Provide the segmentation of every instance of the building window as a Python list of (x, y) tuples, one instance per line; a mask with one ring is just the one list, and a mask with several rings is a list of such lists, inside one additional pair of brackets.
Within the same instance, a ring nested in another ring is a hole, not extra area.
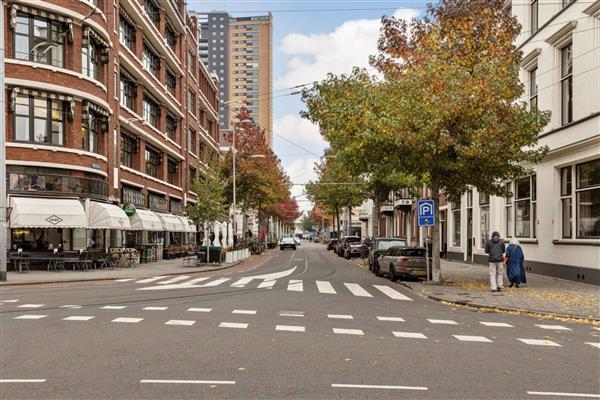
[(176, 185), (179, 183), (178, 177), (179, 167), (179, 162), (169, 158), (168, 160), (167, 167), (167, 178), (169, 183)]
[(191, 167), (189, 169), (189, 185), (188, 190), (193, 191), (194, 191), (194, 183), (196, 179), (196, 169)]
[(196, 133), (191, 127), (188, 131), (188, 151), (192, 153), (192, 154), (196, 154), (197, 141), (196, 138)]
[(512, 195), (513, 185), (511, 181), (505, 185), (506, 196), (505, 215), (505, 227), (506, 237), (511, 238), (513, 235), (513, 227), (514, 229), (513, 220), (513, 199)]
[(572, 196), (572, 166), (561, 168), (561, 207), (562, 219), (561, 217), (562, 225), (562, 238), (572, 238), (572, 228), (573, 220), (572, 205), (573, 201)]
[(174, 30), (168, 23), (165, 28), (165, 38), (167, 43), (171, 48), (174, 52), (175, 51), (177, 43), (177, 35)]
[(119, 23), (119, 42), (128, 48), (133, 51), (135, 51), (136, 32), (135, 27), (131, 22), (131, 18), (127, 16), (123, 13), (121, 13)]
[(18, 12), (17, 15), (14, 33), (14, 55), (16, 59), (32, 61), (38, 63), (52, 65), (56, 67), (64, 67), (64, 41), (66, 34), (63, 23), (40, 17), (26, 14)]
[(123, 186), (121, 191), (122, 195), (122, 200), (123, 204), (131, 204), (140, 207), (145, 207), (145, 196), (143, 192), (139, 189), (126, 186)]
[(452, 208), (453, 224), (453, 230), (452, 245), (455, 247), (461, 247), (461, 203), (459, 202), (457, 203), (452, 203), (453, 209)]
[(577, 238), (588, 239), (600, 238), (600, 158), (592, 161), (577, 165), (576, 170), (577, 187), (576, 191), (577, 211)]
[(99, 77), (99, 49), (93, 40), (89, 39), (87, 45), (82, 47), (82, 73), (87, 76), (98, 81)]
[(98, 153), (98, 137), (100, 130), (100, 126), (101, 122), (97, 115), (91, 113), (90, 117), (85, 119), (82, 124), (82, 148), (87, 151), (91, 152)]
[(143, 54), (142, 61), (144, 68), (148, 71), (153, 75), (158, 78), (160, 67), (160, 59), (158, 55), (144, 42), (143, 49)]
[(531, 0), (530, 7), (530, 35), (533, 35), (538, 29), (538, 0)]
[(202, 162), (203, 161), (205, 164), (207, 160), (207, 153), (206, 144), (202, 139), (199, 144), (198, 156)]
[(195, 57), (191, 50), (188, 49), (187, 56), (188, 67), (188, 71), (193, 75), (194, 75)]
[(121, 164), (127, 167), (132, 168), (134, 167), (134, 156), (138, 151), (138, 139), (132, 135), (121, 133)]
[(538, 106), (538, 96), (537, 73), (537, 67), (529, 71), (529, 86), (530, 106), (530, 110), (537, 110)]
[(536, 233), (535, 227), (536, 221), (536, 176), (535, 175), (515, 182), (515, 199), (514, 203), (515, 211), (515, 237), (536, 238)]
[(196, 106), (196, 96), (194, 92), (190, 90), (188, 90), (187, 106), (190, 113), (195, 114)]
[(143, 115), (144, 121), (155, 128), (159, 128), (160, 110), (159, 105), (154, 101), (147, 96), (144, 96), (143, 105)]
[(120, 104), (123, 106), (135, 111), (134, 109), (135, 99), (135, 83), (126, 77), (122, 73), (120, 76)]
[(160, 21), (160, 9), (154, 0), (145, 0), (144, 5), (144, 9), (146, 13), (150, 19), (154, 24), (158, 24)]
[(156, 178), (160, 177), (159, 176), (159, 166), (161, 163), (161, 154), (158, 152), (146, 146), (145, 153), (145, 170), (146, 174)]
[(171, 138), (170, 139), (175, 141), (176, 139), (177, 123), (177, 119), (168, 113), (166, 116), (166, 131), (167, 137)]
[(486, 241), (489, 237), (490, 223), (490, 206), (489, 195), (483, 193), (479, 193), (480, 215), (480, 248), (485, 248)]
[(56, 145), (64, 145), (64, 134), (65, 128), (64, 115), (65, 113), (63, 100), (50, 99), (42, 97), (22, 95), (18, 95), (15, 100), (15, 140), (19, 141), (45, 143)]
[(572, 44), (569, 44), (561, 50), (561, 101), (562, 123), (564, 125), (573, 121), (573, 63)]
[(176, 88), (177, 80), (176, 76), (172, 73), (168, 71), (166, 71), (166, 75), (165, 79), (167, 90), (174, 96), (176, 96)]

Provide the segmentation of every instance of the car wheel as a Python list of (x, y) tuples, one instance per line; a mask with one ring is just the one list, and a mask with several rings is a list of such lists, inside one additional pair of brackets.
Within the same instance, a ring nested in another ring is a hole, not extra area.
[(389, 277), (390, 281), (395, 282), (397, 280), (397, 276), (395, 272), (394, 266), (392, 265), (390, 265), (389, 270)]
[(296, 250), (296, 246), (295, 247), (294, 245), (293, 250)]
[(374, 274), (374, 275), (379, 277), (381, 276), (380, 267), (378, 263), (379, 262), (374, 262), (372, 270)]
[(280, 247), (280, 250), (283, 251), (285, 249), (282, 247)]
[(369, 262), (367, 262), (368, 266), (368, 270), (372, 272), (374, 272), (373, 263)]

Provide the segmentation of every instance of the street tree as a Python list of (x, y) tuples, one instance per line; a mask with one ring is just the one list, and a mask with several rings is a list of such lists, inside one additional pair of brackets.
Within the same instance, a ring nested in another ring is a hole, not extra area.
[[(442, 0), (428, 7), (427, 17), (409, 22), (391, 17), (383, 18), (378, 55), (371, 58), (371, 62), (382, 75), (383, 79), (375, 79), (362, 70), (355, 69), (351, 75), (338, 77), (330, 76), (322, 83), (303, 93), (308, 109), (306, 116), (317, 122), (337, 151), (345, 154), (344, 159), (365, 164), (365, 171), (376, 169), (380, 163), (371, 156), (374, 147), (385, 149), (394, 168), (429, 186), (436, 204), (436, 221), (439, 221), (438, 201), (441, 192), (456, 201), (471, 186), (486, 194), (504, 195), (504, 182), (526, 175), (529, 167), (544, 158), (547, 149), (537, 146), (538, 134), (549, 121), (549, 115), (518, 101), (524, 90), (517, 76), (522, 53), (513, 45), (521, 27), (505, 8), (503, 0)], [(439, 226), (436, 222), (432, 236), (434, 282), (440, 282)]]

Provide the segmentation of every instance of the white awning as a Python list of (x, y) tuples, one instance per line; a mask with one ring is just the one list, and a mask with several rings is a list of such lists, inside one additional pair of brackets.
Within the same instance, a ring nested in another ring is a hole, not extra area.
[(149, 210), (140, 209), (136, 209), (135, 213), (129, 217), (130, 222), (131, 226), (131, 230), (159, 231), (162, 231), (163, 229), (161, 222), (157, 215), (153, 212)]
[(161, 213), (157, 213), (158, 216), (162, 224), (163, 230), (170, 232), (186, 232), (186, 227), (178, 216), (171, 214)]
[(186, 217), (180, 216), (179, 218), (182, 222), (185, 228), (185, 232), (190, 233), (197, 233), (197, 231), (196, 226), (192, 220)]
[(11, 197), (10, 203), (12, 210), (10, 216), (10, 228), (87, 228), (87, 220), (84, 208), (80, 201), (76, 199), (52, 198), (28, 197)]
[(129, 230), (131, 227), (129, 219), (123, 210), (117, 206), (109, 204), (91, 201), (88, 216), (88, 225), (89, 229), (114, 229)]

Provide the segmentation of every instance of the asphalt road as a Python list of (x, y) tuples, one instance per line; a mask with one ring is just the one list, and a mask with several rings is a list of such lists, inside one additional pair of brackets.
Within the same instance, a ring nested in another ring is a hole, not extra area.
[(252, 269), (242, 266), (217, 272), (134, 280), (0, 288), (0, 399), (137, 399), (264, 398), (276, 399), (423, 398), (523, 399), (600, 397), (600, 329), (589, 325), (565, 323), (507, 314), (481, 313), (452, 307), (424, 299), (404, 287), (376, 277), (350, 261), (335, 256), (320, 245), (304, 244), (295, 251), (275, 251), (263, 265)]

